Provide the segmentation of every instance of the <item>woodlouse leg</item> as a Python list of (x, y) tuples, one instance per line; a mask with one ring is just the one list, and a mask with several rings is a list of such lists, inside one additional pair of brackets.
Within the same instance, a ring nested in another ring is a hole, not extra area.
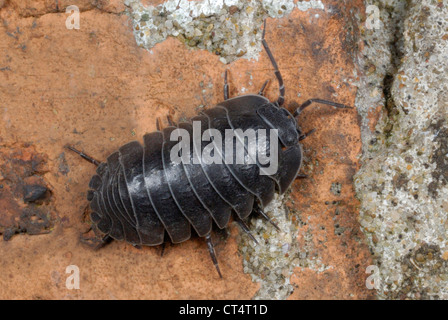
[(304, 134), (299, 137), (299, 141), (302, 141), (312, 134), (317, 130), (315, 129), (313, 129), (308, 132)]
[(159, 117), (156, 119), (156, 125), (157, 131), (161, 131), (162, 127), (161, 121)]
[(208, 248), (211, 258), (220, 277), (221, 278), (223, 278), (221, 273), (220, 270), (216, 256), (216, 255), (213, 244), (211, 238), (211, 234), (208, 234), (205, 238)]
[(164, 243), (166, 242), (162, 243), (161, 248), (161, 252), (160, 256), (163, 257), (165, 251), (166, 243)]
[(255, 237), (252, 235), (249, 229), (249, 228), (245, 222), (239, 218), (237, 218), (236, 221), (242, 229), (257, 245), (259, 244)]
[(273, 55), (270, 50), (268, 45), (265, 39), (266, 24), (266, 20), (264, 20), (264, 23), (262, 37), (262, 43), (265, 50), (270, 60), (273, 67), (274, 67), (274, 71), (278, 81), (280, 94), (277, 100), (277, 105), (282, 106), (284, 102), (285, 90), (283, 79), (280, 72), (277, 64)]
[(94, 236), (95, 237), (88, 237), (84, 235), (86, 235), (94, 229), (92, 228), (94, 227), (90, 226), (87, 231), (83, 232), (82, 233), (80, 237), (80, 242), (85, 244), (91, 247), (95, 247), (94, 246), (93, 244), (98, 242), (98, 238)]
[(227, 79), (228, 71), (229, 70), (226, 70), (224, 76), (224, 100), (228, 100), (229, 98), (229, 87)]
[(108, 235), (104, 236), (101, 240), (101, 243), (96, 246), (95, 249), (96, 250), (100, 249), (111, 243), (113, 240), (113, 238)]
[(92, 226), (90, 226), (87, 231), (86, 231), (81, 234), (86, 234), (93, 230)]
[(266, 80), (259, 92), (258, 95), (263, 96), (264, 96), (264, 91), (266, 87), (269, 82), (269, 80)]
[(352, 109), (352, 107), (342, 104), (337, 103), (330, 101), (319, 99), (310, 99), (306, 101), (301, 105), (299, 107), (295, 112), (294, 115), (294, 117), (298, 117), (304, 109), (313, 103), (319, 103), (331, 106), (338, 108), (347, 108)]
[(256, 208), (255, 211), (259, 214), (273, 226), (279, 231), (281, 231), (281, 230), (278, 226), (278, 225), (273, 222), (270, 217), (265, 214), (267, 213), (263, 213), (265, 212), (259, 208)]
[(298, 175), (297, 175), (296, 179), (307, 179), (310, 177), (308, 175), (304, 174), (300, 174)]
[(170, 126), (177, 127), (177, 126), (173, 119), (171, 115), (168, 115), (167, 118), (167, 120)]
[(76, 153), (82, 157), (84, 159), (97, 166), (99, 166), (101, 162), (88, 155), (78, 150), (71, 146), (67, 145), (66, 148)]

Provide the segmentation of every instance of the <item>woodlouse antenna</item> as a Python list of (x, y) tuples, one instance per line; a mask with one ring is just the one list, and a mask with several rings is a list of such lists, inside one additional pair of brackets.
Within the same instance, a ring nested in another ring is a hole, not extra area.
[(265, 39), (266, 24), (266, 20), (264, 20), (264, 23), (262, 37), (262, 43), (265, 50), (274, 68), (276, 77), (278, 81), (280, 94), (277, 100), (277, 105), (282, 106), (284, 102), (285, 90), (283, 79), (279, 70), (278, 66), (272, 53), (270, 50), (268, 45)]
[(300, 105), (298, 109), (295, 111), (294, 116), (295, 117), (297, 118), (305, 108), (309, 106), (313, 103), (319, 103), (331, 106), (338, 108), (347, 108), (351, 109), (354, 108), (343, 104), (341, 104), (330, 101), (319, 99), (310, 99), (306, 101), (301, 105)]

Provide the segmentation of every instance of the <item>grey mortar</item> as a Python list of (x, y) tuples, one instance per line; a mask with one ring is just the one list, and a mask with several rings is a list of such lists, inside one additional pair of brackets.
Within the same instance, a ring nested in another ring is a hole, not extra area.
[[(365, 5), (377, 5), (381, 14), (381, 27), (376, 30), (363, 29), (362, 37), (365, 47), (359, 58), (360, 68), (363, 72), (360, 83), (356, 105), (362, 118), (362, 134), (363, 146), (362, 167), (355, 179), (357, 195), (361, 201), (360, 222), (372, 252), (377, 269), (374, 273), (378, 299), (448, 299), (448, 242), (447, 237), (448, 217), (448, 93), (448, 10), (446, 1), (429, 0), (417, 1), (381, 1), (367, 0)], [(382, 116), (374, 132), (370, 132), (368, 125), (368, 114), (378, 106), (382, 106)]]

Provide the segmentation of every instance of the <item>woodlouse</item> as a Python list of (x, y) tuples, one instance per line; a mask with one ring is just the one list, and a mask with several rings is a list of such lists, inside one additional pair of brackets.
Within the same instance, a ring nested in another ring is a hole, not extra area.
[[(267, 81), (258, 94), (251, 94), (229, 99), (229, 90), (226, 71), (224, 87), (224, 101), (212, 108), (202, 112), (191, 120), (201, 123), (201, 135), (207, 129), (216, 129), (220, 132), (253, 129), (277, 130), (278, 136), (274, 142), (266, 138), (265, 144), (257, 144), (258, 151), (266, 153), (272, 143), (279, 143), (278, 154), (278, 169), (275, 174), (267, 175), (259, 174), (265, 168), (258, 162), (252, 164), (210, 163), (175, 163), (170, 156), (171, 149), (179, 142), (170, 140), (171, 133), (178, 128), (193, 134), (192, 122), (188, 122), (176, 124), (168, 117), (169, 126), (162, 129), (158, 118), (156, 132), (145, 134), (143, 146), (139, 141), (133, 141), (121, 147), (107, 158), (106, 162), (100, 162), (72, 147), (67, 147), (97, 166), (97, 172), (91, 179), (87, 198), (92, 209), (91, 218), (101, 232), (106, 234), (101, 242), (107, 243), (113, 240), (125, 240), (131, 244), (153, 246), (163, 244), (167, 233), (172, 243), (179, 243), (190, 239), (192, 226), (199, 236), (205, 238), (213, 263), (222, 278), (210, 236), (213, 222), (222, 229), (227, 226), (232, 215), (246, 233), (250, 233), (245, 221), (253, 212), (258, 214), (277, 227), (262, 210), (273, 199), (275, 191), (283, 194), (297, 177), (305, 177), (298, 174), (302, 164), (302, 150), (299, 142), (307, 137), (313, 131), (303, 134), (296, 120), (302, 110), (314, 102), (320, 103), (339, 108), (351, 108), (345, 105), (319, 99), (311, 99), (304, 102), (292, 115), (287, 109), (283, 108), (285, 89), (280, 71), (265, 39), (266, 24), (264, 25), (262, 39), (263, 46), (274, 68), (279, 87), (279, 98), (273, 103), (263, 96)], [(202, 142), (198, 146), (191, 143), (188, 158), (193, 160), (195, 147), (200, 155), (208, 144)]]

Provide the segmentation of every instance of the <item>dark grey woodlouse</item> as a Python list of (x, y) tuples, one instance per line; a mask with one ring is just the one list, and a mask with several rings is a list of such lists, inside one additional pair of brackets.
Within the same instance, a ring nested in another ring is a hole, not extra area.
[[(178, 141), (170, 141), (170, 134), (178, 127), (192, 133), (192, 122), (176, 124), (168, 117), (169, 126), (162, 129), (158, 118), (156, 132), (145, 134), (143, 146), (139, 141), (133, 141), (121, 147), (107, 158), (106, 162), (100, 162), (72, 147), (67, 147), (97, 166), (97, 172), (91, 179), (87, 198), (92, 209), (91, 218), (100, 231), (106, 234), (102, 240), (103, 244), (116, 240), (124, 240), (136, 246), (140, 245), (153, 246), (163, 244), (167, 233), (172, 243), (180, 243), (189, 239), (192, 233), (191, 226), (200, 237), (205, 238), (213, 263), (222, 278), (210, 236), (214, 222), (221, 230), (227, 226), (232, 215), (246, 233), (250, 233), (245, 221), (252, 213), (259, 214), (278, 228), (263, 211), (264, 207), (272, 201), (275, 192), (283, 194), (297, 177), (305, 177), (298, 174), (302, 161), (302, 150), (299, 142), (307, 137), (312, 131), (304, 134), (298, 125), (296, 119), (303, 110), (314, 102), (320, 103), (339, 108), (351, 108), (344, 105), (320, 99), (311, 99), (302, 104), (293, 115), (283, 107), (285, 89), (280, 71), (264, 37), (266, 28), (265, 24), (263, 31), (262, 44), (274, 68), (279, 87), (279, 96), (276, 102), (270, 102), (263, 94), (267, 81), (258, 94), (245, 95), (230, 99), (226, 71), (224, 87), (224, 101), (212, 108), (202, 112), (191, 120), (201, 122), (201, 132), (212, 127), (224, 135), (225, 129), (267, 129), (278, 129), (278, 173), (269, 176), (260, 174), (262, 167), (259, 163), (251, 164), (176, 164), (170, 160), (170, 151)], [(203, 143), (200, 147), (202, 152), (207, 143)], [(193, 159), (193, 143), (190, 155)], [(264, 148), (271, 143), (268, 139)]]

